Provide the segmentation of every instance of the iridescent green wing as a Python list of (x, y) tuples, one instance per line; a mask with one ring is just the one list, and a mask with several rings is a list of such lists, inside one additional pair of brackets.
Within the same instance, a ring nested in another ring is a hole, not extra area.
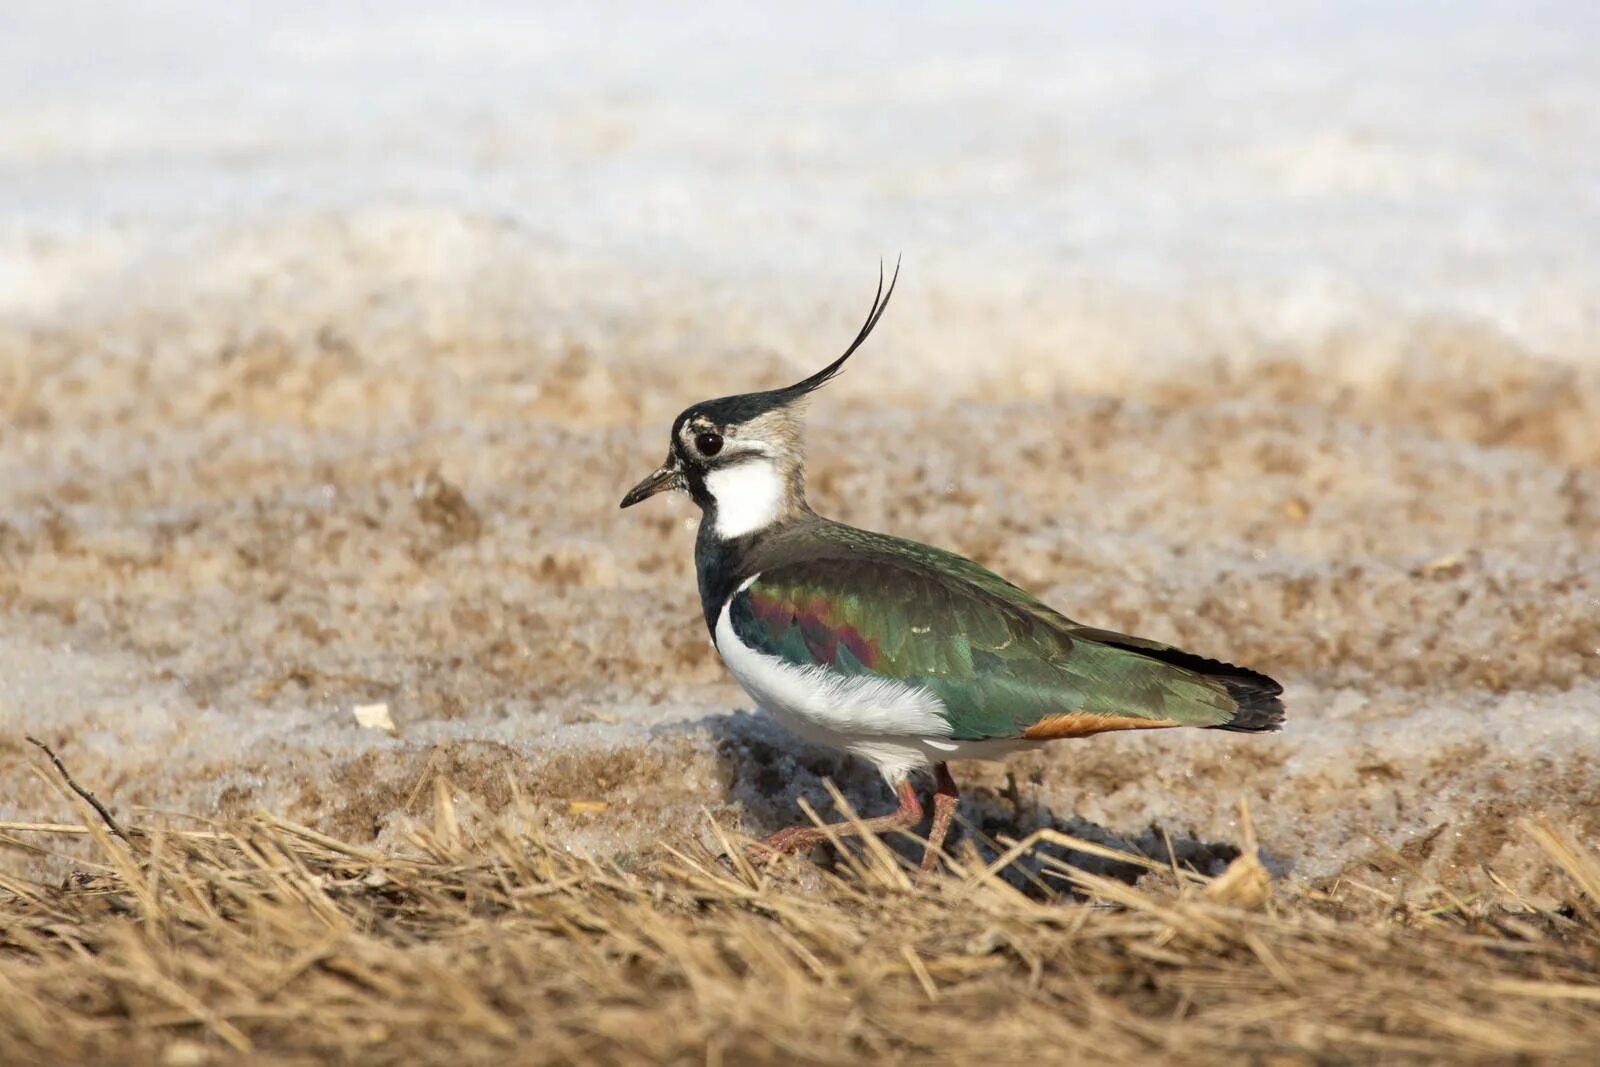
[(741, 642), (793, 664), (855, 675), (875, 675), (928, 687), (941, 699), (956, 739), (1018, 738), (1033, 729), (1039, 736), (1069, 736), (1070, 730), (1051, 733), (1048, 720), (1071, 715), (1128, 720), (1098, 727), (1112, 729), (1151, 724), (1260, 729), (1272, 709), (1256, 707), (1279, 691), (1271, 679), (1150, 642), (1081, 627), (972, 561), (922, 545), (844, 528), (850, 538), (833, 550), (766, 570), (730, 604), (730, 624)]

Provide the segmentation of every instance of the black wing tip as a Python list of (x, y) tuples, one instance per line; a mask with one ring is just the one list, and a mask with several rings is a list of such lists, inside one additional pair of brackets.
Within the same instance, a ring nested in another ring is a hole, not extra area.
[(1286, 710), (1280, 698), (1283, 691), (1281, 684), (1267, 676), (1248, 670), (1227, 665), (1232, 674), (1219, 677), (1227, 692), (1237, 703), (1234, 720), (1213, 728), (1239, 732), (1273, 732), (1282, 730), (1286, 715)]
[(1283, 691), (1282, 685), (1269, 676), (1253, 670), (1170, 647), (1149, 647), (1125, 639), (1118, 641), (1119, 635), (1105, 633), (1096, 640), (1182, 668), (1221, 684), (1236, 704), (1235, 714), (1230, 722), (1208, 728), (1253, 733), (1278, 731), (1283, 727), (1286, 711), (1280, 698)]

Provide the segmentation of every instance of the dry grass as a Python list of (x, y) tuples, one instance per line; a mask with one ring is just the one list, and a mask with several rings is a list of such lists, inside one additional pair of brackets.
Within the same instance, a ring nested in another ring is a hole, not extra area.
[(1586, 1063), (1600, 1040), (1600, 860), (1569, 834), (1539, 821), (1523, 824), (1557, 875), (1564, 899), (1457, 899), (1446, 887), (1419, 883), (1394, 892), (1345, 881), (1318, 889), (1269, 881), (1248, 838), (1240, 858), (1215, 880), (1135, 856), (1146, 873), (1132, 885), (1034, 855), (1046, 881), (1025, 893), (1003, 876), (1005, 864), (1045, 843), (1108, 851), (1046, 831), (984, 865), (970, 848), (940, 877), (920, 881), (882, 841), (870, 838), (825, 873), (798, 861), (763, 874), (684, 842), (669, 842), (625, 864), (574, 853), (516, 812), (479, 837), (462, 832), (449, 783), (439, 778), (430, 827), (414, 829), (404, 854), (359, 848), (265, 813), (205, 832), (108, 825), (76, 795), (82, 825), (5, 825), (0, 842), (35, 851), (64, 839), (89, 844), (73, 875), (55, 887), (0, 877), (0, 1042), (8, 1063), (409, 1062), (623, 1063), (650, 1062), (1032, 1061), (1293, 1063), (1525, 1061)]

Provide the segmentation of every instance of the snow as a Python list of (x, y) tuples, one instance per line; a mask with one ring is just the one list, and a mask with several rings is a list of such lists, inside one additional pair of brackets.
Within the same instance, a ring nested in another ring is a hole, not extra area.
[[(864, 315), (880, 257), (905, 256), (900, 288), (875, 338), (811, 406), (812, 502), (828, 514), (970, 553), (1087, 622), (1131, 629), (1271, 671), (1289, 683), (1290, 730), (1270, 739), (1198, 734), (1097, 740), (1013, 759), (1034, 808), (1134, 838), (1153, 822), (1200, 840), (1230, 840), (1237, 797), (1250, 796), (1264, 844), (1310, 878), (1448, 823), (1450, 843), (1424, 859), (1464, 870), (1516, 858), (1515, 818), (1540, 810), (1600, 833), (1600, 301), (1600, 16), (1592, 5), (1159, 5), (1063, 12), (1054, 5), (812, 5), (786, 12), (735, 5), (521, 5), (67, 4), (12, 10), (0, 42), (0, 818), (66, 811), (27, 774), (24, 731), (50, 740), (103, 798), (221, 817), (263, 805), (353, 836), (392, 833), (425, 776), (445, 772), (496, 811), (508, 776), (588, 846), (625, 849), (712, 812), (752, 832), (780, 826), (828, 773), (867, 811), (888, 802), (870, 771), (792, 743), (759, 717), (713, 659), (693, 597), (691, 507), (680, 500), (616, 512), (619, 495), (660, 460), (672, 414), (696, 399), (784, 383), (832, 358)], [(967, 816), (1004, 827), (1003, 770), (972, 767)], [(359, 728), (354, 708), (390, 706), (399, 736)], [(606, 813), (562, 822), (578, 801), (610, 801)], [(461, 495), (423, 495), (431, 472)]]

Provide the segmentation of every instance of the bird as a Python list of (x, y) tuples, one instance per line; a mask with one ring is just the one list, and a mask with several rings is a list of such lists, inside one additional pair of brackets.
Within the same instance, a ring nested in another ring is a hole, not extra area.
[[(865, 321), (843, 354), (813, 374), (787, 387), (722, 397), (690, 405), (672, 423), (667, 459), (623, 496), (622, 509), (668, 491), (686, 492), (702, 513), (693, 550), (703, 617), (716, 653), (752, 700), (798, 737), (853, 754), (875, 765), (899, 800), (894, 813), (828, 827), (835, 833), (911, 831), (925, 816), (914, 780), (932, 774), (931, 820), (920, 867), (935, 870), (960, 796), (947, 764), (954, 760), (998, 760), (1018, 750), (1110, 732), (1190, 727), (1254, 733), (1280, 730), (1285, 718), (1281, 685), (1265, 674), (1142, 638), (1080, 624), (972, 560), (928, 544), (858, 528), (820, 516), (806, 501), (801, 409), (812, 394), (835, 378), (880, 322), (899, 279), (899, 261), (886, 287), (880, 261), (877, 290)], [(814, 824), (781, 830), (749, 846), (749, 857), (763, 863), (812, 848), (829, 835)]]

